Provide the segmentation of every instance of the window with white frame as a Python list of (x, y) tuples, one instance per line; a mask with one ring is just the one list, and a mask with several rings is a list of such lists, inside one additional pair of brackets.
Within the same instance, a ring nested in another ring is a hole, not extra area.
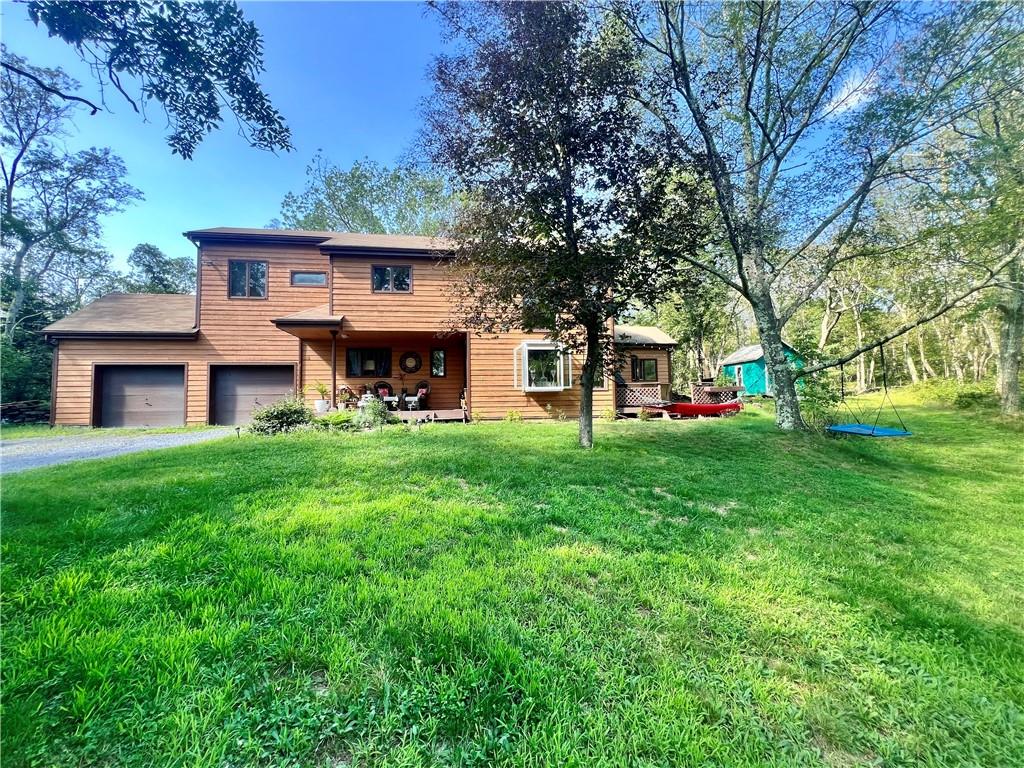
[(515, 386), (526, 392), (542, 392), (561, 391), (571, 386), (571, 355), (563, 350), (560, 345), (549, 342), (539, 341), (535, 342), (525, 342), (516, 349), (514, 364), (514, 372)]

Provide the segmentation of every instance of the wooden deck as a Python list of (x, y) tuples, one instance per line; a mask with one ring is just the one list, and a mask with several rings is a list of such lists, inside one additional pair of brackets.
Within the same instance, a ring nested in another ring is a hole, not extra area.
[(468, 418), (465, 410), (461, 409), (426, 409), (415, 411), (403, 411), (391, 412), (398, 416), (402, 421), (410, 423), (421, 422), (449, 422), (453, 421), (462, 422), (468, 422)]

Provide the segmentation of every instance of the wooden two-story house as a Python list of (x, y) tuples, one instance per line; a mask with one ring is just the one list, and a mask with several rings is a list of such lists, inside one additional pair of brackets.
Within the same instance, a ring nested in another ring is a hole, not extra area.
[[(580, 361), (537, 333), (514, 333), (491, 337), (453, 328), (444, 242), (423, 237), (302, 231), (214, 228), (184, 233), (198, 248), (196, 295), (110, 294), (47, 327), (44, 332), (55, 344), (51, 417), (55, 424), (105, 426), (245, 423), (253, 409), (298, 392), (313, 401), (312, 385), (318, 381), (329, 387), (333, 406), (341, 392), (357, 392), (386, 381), (395, 393), (428, 384), (427, 410), (462, 410), (479, 418), (499, 419), (516, 410), (525, 418), (547, 418), (551, 413), (578, 414)], [(624, 376), (608, 377), (595, 393), (595, 414), (626, 401), (629, 389), (668, 396), (672, 340), (656, 329), (620, 326), (615, 333), (631, 358)]]

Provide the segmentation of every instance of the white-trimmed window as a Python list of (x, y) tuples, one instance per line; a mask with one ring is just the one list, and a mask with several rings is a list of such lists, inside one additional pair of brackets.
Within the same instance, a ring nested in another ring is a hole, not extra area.
[(550, 392), (563, 390), (572, 386), (571, 362), (571, 354), (565, 351), (559, 344), (542, 341), (529, 341), (523, 343), (516, 348), (514, 355), (514, 387), (526, 392)]

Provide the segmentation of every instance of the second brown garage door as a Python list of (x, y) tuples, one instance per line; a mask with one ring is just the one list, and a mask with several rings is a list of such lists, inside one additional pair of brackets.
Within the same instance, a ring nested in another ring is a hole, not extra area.
[(212, 422), (221, 425), (245, 424), (249, 421), (253, 410), (285, 398), (294, 392), (294, 370), (292, 366), (214, 366), (212, 370), (212, 393), (213, 399)]

